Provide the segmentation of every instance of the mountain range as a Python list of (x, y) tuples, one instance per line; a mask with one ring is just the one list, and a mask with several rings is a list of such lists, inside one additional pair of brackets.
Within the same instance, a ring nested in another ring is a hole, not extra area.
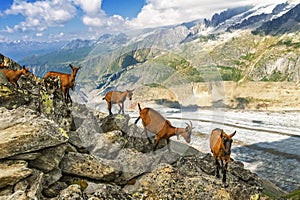
[[(299, 33), (300, 27), (300, 4), (298, 0), (279, 4), (274, 3), (266, 6), (249, 6), (233, 8), (214, 14), (211, 19), (201, 19), (177, 25), (145, 29), (133, 33), (105, 34), (96, 40), (86, 40), (78, 39), (66, 43), (49, 45), (45, 54), (35, 54), (31, 52), (21, 59), (19, 63), (32, 66), (33, 72), (37, 75), (42, 77), (47, 71), (52, 70), (67, 72), (69, 70), (66, 66), (70, 63), (82, 66), (77, 78), (77, 85), (86, 97), (93, 93), (103, 93), (112, 88), (141, 87), (151, 84), (157, 84), (166, 87), (188, 83), (199, 83), (219, 80), (241, 82), (246, 80), (255, 81), (283, 81), (300, 82), (300, 37)], [(53, 50), (55, 45), (58, 50)]]

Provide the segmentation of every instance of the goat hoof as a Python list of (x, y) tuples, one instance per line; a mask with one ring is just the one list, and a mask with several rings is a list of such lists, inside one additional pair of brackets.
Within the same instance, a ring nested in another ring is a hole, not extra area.
[(230, 185), (229, 184), (225, 182), (223, 182), (223, 187), (226, 188)]

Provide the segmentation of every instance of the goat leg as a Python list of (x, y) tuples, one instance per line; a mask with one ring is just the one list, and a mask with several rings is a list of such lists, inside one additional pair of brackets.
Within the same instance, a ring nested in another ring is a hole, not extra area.
[(144, 131), (148, 140), (150, 144), (152, 144), (151, 140), (147, 132), (147, 130), (148, 129), (144, 128)]
[(153, 151), (155, 151), (159, 143), (159, 141), (156, 137), (155, 143), (155, 147), (154, 145)]
[(124, 111), (124, 102), (122, 102), (121, 106), (122, 104), (122, 113), (125, 114)]
[[(222, 182), (225, 183), (226, 181), (226, 173), (228, 164), (227, 161), (224, 168), (222, 165), (222, 171), (223, 175)], [(223, 162), (222, 161), (222, 163), (223, 163)]]
[(119, 109), (118, 114), (120, 114), (122, 110), (122, 104), (118, 103)]
[(221, 178), (220, 177), (219, 171), (220, 165), (217, 158), (215, 158), (215, 164), (216, 166), (215, 171), (215, 175), (217, 178)]
[(113, 115), (111, 111), (112, 106), (111, 103), (112, 102), (107, 102), (108, 105), (109, 115)]
[(69, 101), (72, 105), (72, 100), (70, 96), (69, 89), (67, 89), (67, 97), (66, 101)]
[(170, 139), (166, 139), (167, 143), (167, 147), (169, 152), (171, 152), (170, 143)]

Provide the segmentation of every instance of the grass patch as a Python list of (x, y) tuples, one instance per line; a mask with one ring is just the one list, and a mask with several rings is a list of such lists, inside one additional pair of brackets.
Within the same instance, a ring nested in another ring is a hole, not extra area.
[(293, 42), (292, 39), (288, 39), (286, 40), (282, 40), (278, 41), (276, 45), (285, 45), (286, 47), (299, 48), (300, 48), (300, 42)]
[(145, 84), (145, 86), (152, 88), (164, 88), (166, 87), (158, 83), (148, 83), (150, 84)]
[(248, 53), (245, 55), (241, 56), (241, 59), (251, 61), (255, 56), (256, 55), (252, 53)]
[(284, 197), (288, 199), (299, 200), (300, 198), (300, 189), (293, 191), (290, 193), (284, 196)]
[(263, 77), (262, 81), (269, 82), (267, 81), (274, 82), (279, 82), (287, 80), (289, 75), (287, 74), (283, 74), (279, 71), (275, 71), (270, 77)]
[(233, 67), (223, 66), (217, 66), (218, 69), (221, 75), (223, 81), (234, 81), (236, 82), (242, 79), (243, 75), (241, 70)]

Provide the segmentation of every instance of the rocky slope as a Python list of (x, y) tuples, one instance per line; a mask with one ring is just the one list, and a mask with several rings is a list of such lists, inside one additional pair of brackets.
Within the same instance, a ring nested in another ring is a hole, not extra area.
[(185, 144), (174, 141), (171, 142), (171, 152), (162, 141), (157, 151), (152, 152), (153, 145), (149, 144), (141, 129), (130, 123), (130, 115), (120, 115), (108, 116), (79, 104), (67, 105), (63, 102), (59, 81), (56, 79), (45, 81), (33, 75), (20, 79), (20, 88), (16, 88), (8, 83), (0, 83), (0, 191), (0, 199), (158, 199), (258, 199), (283, 198), (284, 192), (269, 182), (260, 178), (244, 168), (242, 163), (233, 160), (229, 165), (228, 182), (228, 187), (224, 187), (220, 180), (216, 179), (213, 175), (214, 169), (213, 160), (211, 154), (204, 154)]

